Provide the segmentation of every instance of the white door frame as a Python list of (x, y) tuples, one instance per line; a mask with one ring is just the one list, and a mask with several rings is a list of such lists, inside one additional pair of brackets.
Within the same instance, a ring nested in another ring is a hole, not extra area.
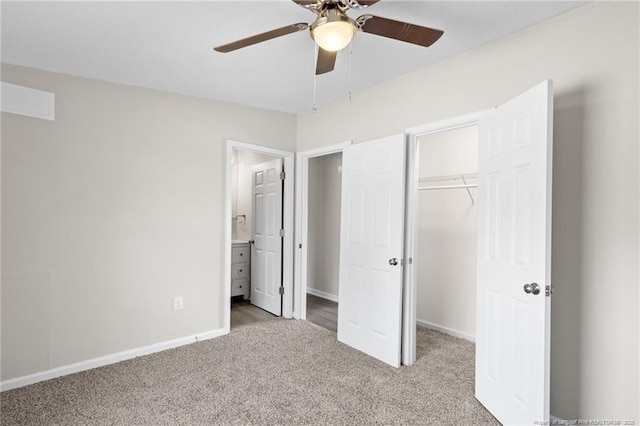
[(283, 194), (284, 199), (283, 214), (283, 219), (285, 234), (283, 244), (283, 282), (284, 290), (282, 316), (286, 318), (292, 318), (293, 310), (293, 280), (294, 204), (294, 153), (264, 146), (227, 139), (226, 144), (226, 193), (224, 253), (224, 333), (230, 333), (230, 305), (231, 289), (230, 285), (231, 279), (232, 226), (232, 161), (234, 149), (243, 150), (283, 158), (285, 175), (286, 175)]
[(402, 346), (402, 365), (413, 365), (416, 359), (416, 329), (417, 299), (416, 294), (418, 278), (418, 254), (416, 238), (417, 231), (418, 187), (418, 142), (421, 137), (426, 135), (469, 126), (477, 125), (481, 117), (493, 108), (488, 109), (443, 120), (412, 128), (406, 130), (408, 147), (407, 148), (407, 170), (406, 193), (405, 220), (405, 261), (403, 293)]
[(295, 264), (294, 293), (295, 296), (293, 310), (293, 317), (297, 319), (306, 319), (307, 268), (307, 264), (308, 246), (307, 242), (308, 228), (308, 185), (309, 159), (336, 153), (342, 153), (345, 147), (351, 145), (351, 142), (344, 142), (324, 147), (300, 152), (296, 155), (296, 229), (295, 233), (296, 237)]

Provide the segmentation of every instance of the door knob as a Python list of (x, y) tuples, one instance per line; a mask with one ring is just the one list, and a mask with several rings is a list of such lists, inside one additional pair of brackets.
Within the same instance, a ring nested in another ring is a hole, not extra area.
[(535, 283), (531, 283), (531, 284), (528, 283), (524, 285), (524, 292), (528, 294), (538, 295), (540, 292), (540, 288), (539, 284)]
[(396, 258), (391, 258), (388, 263), (392, 266), (396, 266), (398, 263), (398, 259)]

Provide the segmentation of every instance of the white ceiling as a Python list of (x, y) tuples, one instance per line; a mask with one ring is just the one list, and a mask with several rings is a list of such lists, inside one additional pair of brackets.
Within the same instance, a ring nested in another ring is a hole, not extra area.
[[(2, 62), (131, 85), (146, 87), (275, 110), (297, 112), (309, 110), (313, 106), (315, 47), (307, 32), (296, 33), (226, 54), (213, 52), (214, 46), (297, 22), (313, 22), (315, 15), (288, 0), (258, 1), (101, 2), (95, 1), (59, 2), (1, 1)], [(443, 37), (429, 49), (359, 32), (353, 40), (351, 56), (348, 48), (339, 53), (335, 71), (318, 77), (315, 83), (317, 106), (347, 97), (350, 89), (356, 92), (468, 50), (564, 12), (586, 2), (552, 1), (409, 1), (384, 0), (368, 9), (366, 13), (445, 30)], [(365, 12), (351, 10), (350, 17), (356, 17)]]

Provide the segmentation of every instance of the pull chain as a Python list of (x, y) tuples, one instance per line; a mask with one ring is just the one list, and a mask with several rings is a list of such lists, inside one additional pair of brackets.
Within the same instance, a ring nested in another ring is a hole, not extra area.
[[(316, 101), (317, 83), (317, 76), (314, 69), (313, 78), (313, 104), (311, 110), (314, 113), (318, 112), (317, 111)], [(314, 45), (314, 61), (313, 63), (317, 66), (316, 62), (318, 57), (318, 51), (319, 47), (315, 42)]]
[(353, 42), (352, 40), (349, 44), (349, 72), (348, 85), (349, 83), (348, 92), (348, 99), (350, 103), (352, 100), (352, 46)]

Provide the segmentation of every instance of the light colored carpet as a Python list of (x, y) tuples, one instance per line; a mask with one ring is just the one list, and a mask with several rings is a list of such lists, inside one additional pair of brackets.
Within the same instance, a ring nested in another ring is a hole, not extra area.
[(334, 333), (309, 322), (278, 319), (238, 327), (226, 336), (0, 393), (2, 425), (150, 425), (279, 424), (283, 425), (368, 424), (452, 425), (499, 424), (474, 398), (474, 344), (427, 329), (418, 328), (418, 360), (415, 366), (395, 369), (338, 342)]

